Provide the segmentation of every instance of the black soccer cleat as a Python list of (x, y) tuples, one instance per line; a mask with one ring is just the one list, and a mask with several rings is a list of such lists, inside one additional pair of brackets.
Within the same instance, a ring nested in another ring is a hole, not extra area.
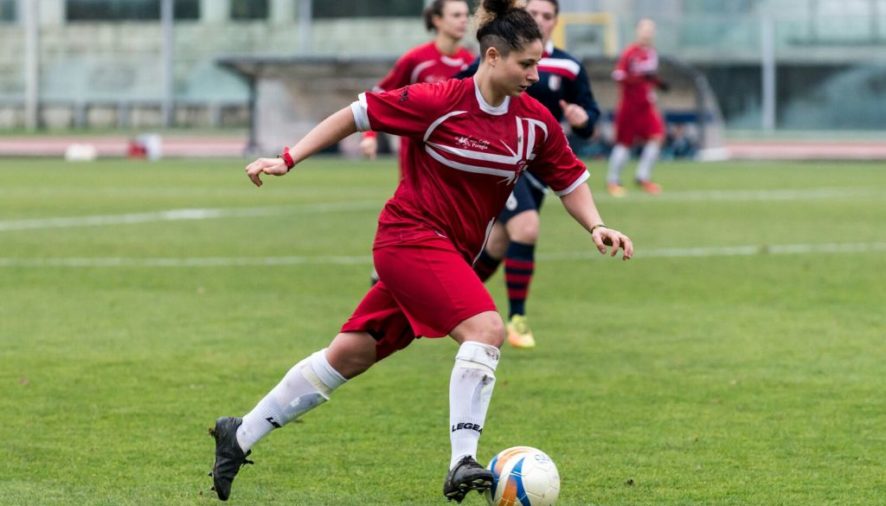
[(246, 458), (252, 451), (243, 452), (237, 441), (236, 434), (238, 428), (242, 423), (242, 419), (233, 417), (222, 417), (217, 420), (214, 428), (208, 431), (216, 440), (215, 461), (211, 474), (213, 481), (213, 490), (217, 493), (219, 500), (226, 501), (230, 495), (232, 482), (242, 466), (254, 463)]
[(493, 476), (492, 472), (482, 466), (472, 457), (468, 455), (462, 458), (456, 466), (449, 472), (444, 483), (443, 492), (445, 497), (449, 500), (454, 500), (459, 504), (471, 490), (475, 490), (482, 494), (485, 491), (492, 487), (493, 480)]

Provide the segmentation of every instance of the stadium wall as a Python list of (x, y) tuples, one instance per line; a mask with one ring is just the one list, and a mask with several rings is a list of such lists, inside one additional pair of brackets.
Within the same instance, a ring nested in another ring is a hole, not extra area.
[[(637, 17), (652, 16), (659, 24), (658, 44), (662, 55), (676, 57), (710, 75), (710, 84), (721, 105), (727, 127), (760, 129), (760, 25), (766, 16), (774, 17), (776, 26), (777, 98), (776, 128), (827, 129), (832, 127), (878, 130), (886, 129), (886, 117), (881, 106), (886, 63), (886, 6), (872, 16), (866, 9), (884, 0), (761, 0), (688, 2), (681, 0), (561, 0), (563, 16), (586, 13), (607, 13), (608, 26), (574, 26), (567, 30), (568, 49), (581, 57), (611, 57), (630, 40)], [(307, 34), (299, 30), (297, 0), (271, 0), (268, 19), (240, 22), (229, 19), (226, 0), (201, 0), (201, 19), (177, 22), (175, 30), (175, 123), (180, 126), (244, 126), (249, 120), (249, 83), (214, 64), (219, 55), (231, 53), (293, 57), (356, 54), (390, 57), (426, 40), (428, 36), (416, 18), (350, 18), (314, 19)], [(65, 22), (65, 0), (18, 0), (40, 2), (40, 122), (47, 128), (96, 127), (156, 127), (162, 123), (161, 103), (165, 98), (161, 78), (161, 28), (158, 22)], [(20, 22), (0, 22), (0, 129), (21, 128), (24, 124), (25, 31)], [(606, 46), (604, 36), (613, 36), (615, 42)]]

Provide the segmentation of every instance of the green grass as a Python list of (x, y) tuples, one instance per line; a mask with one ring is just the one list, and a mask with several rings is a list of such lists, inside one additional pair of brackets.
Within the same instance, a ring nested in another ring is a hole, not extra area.
[[(538, 266), (528, 310), (540, 347), (528, 353), (505, 348), (479, 456), (486, 460), (502, 448), (519, 444), (541, 447), (556, 460), (562, 476), (561, 505), (803, 504), (886, 504), (886, 248), (886, 166), (879, 164), (661, 164), (657, 170), (666, 192), (658, 199), (634, 193), (618, 201), (597, 190), (598, 204), (608, 223), (633, 235), (638, 254), (630, 263), (601, 258), (552, 195), (545, 204)], [(214, 448), (206, 430), (218, 415), (243, 415), (301, 357), (325, 345), (366, 291), (375, 216), (396, 182), (393, 160), (359, 163), (322, 158), (258, 190), (247, 183), (240, 161), (179, 161), (156, 164), (115, 161), (81, 164), (19, 160), (0, 160), (0, 504), (215, 504), (207, 476)], [(231, 504), (376, 505), (444, 504), (440, 491), (449, 456), (447, 387), (456, 345), (446, 339), (419, 341), (336, 392), (329, 403), (263, 441), (235, 483)], [(47, 219), (155, 213), (174, 209), (223, 209), (227, 215), (208, 219), (158, 221), (153, 214), (138, 223), (79, 226)], [(138, 264), (138, 259), (197, 259), (218, 258), (216, 266)], [(231, 259), (289, 258), (285, 265), (228, 265)], [(814, 245), (859, 244), (856, 251), (828, 254)], [(91, 266), (71, 259), (119, 259), (121, 266)], [(506, 304), (499, 274), (489, 284), (502, 309)], [(754, 246), (756, 254), (727, 256), (725, 247)], [(592, 188), (600, 188), (605, 167), (593, 161)], [(778, 254), (778, 245), (804, 245), (797, 254)], [(348, 257), (340, 263), (323, 262), (329, 256)], [(464, 504), (485, 504), (476, 495)]]

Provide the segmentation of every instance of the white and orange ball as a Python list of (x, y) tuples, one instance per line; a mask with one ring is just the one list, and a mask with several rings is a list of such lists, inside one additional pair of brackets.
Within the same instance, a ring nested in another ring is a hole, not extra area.
[(497, 506), (549, 506), (555, 504), (559, 496), (560, 484), (559, 473), (553, 460), (545, 453), (535, 448), (523, 446), (518, 446), (501, 451), (490, 461), (488, 468), (494, 475), (493, 486), (487, 493), (487, 499), (490, 505)]

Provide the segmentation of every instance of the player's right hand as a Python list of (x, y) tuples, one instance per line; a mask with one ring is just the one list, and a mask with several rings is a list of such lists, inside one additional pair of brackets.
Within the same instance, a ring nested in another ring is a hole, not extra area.
[(360, 143), (360, 148), (363, 155), (367, 158), (371, 160), (376, 159), (377, 151), (378, 147), (377, 138), (373, 136), (364, 136)]
[(246, 166), (245, 171), (250, 180), (258, 187), (262, 186), (261, 173), (277, 176), (285, 175), (289, 170), (282, 158), (260, 158)]
[(628, 260), (633, 256), (634, 250), (631, 239), (626, 235), (616, 230), (601, 226), (594, 229), (592, 235), (592, 239), (602, 255), (607, 253), (607, 246), (611, 247), (610, 256), (614, 256), (618, 253), (619, 249), (623, 250), (623, 260)]

